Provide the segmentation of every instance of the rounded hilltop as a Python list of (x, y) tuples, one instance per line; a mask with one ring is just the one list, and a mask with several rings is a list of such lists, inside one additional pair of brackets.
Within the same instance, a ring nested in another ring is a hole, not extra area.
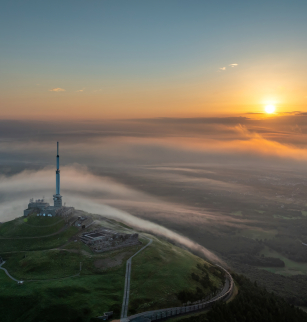
[(213, 265), (183, 249), (153, 235), (137, 231), (120, 222), (76, 210), (67, 216), (46, 217), (38, 216), (34, 213), (26, 217), (21, 217), (0, 225), (0, 256), (5, 261), (1, 265), (14, 279), (23, 281), (23, 285), (19, 285), (7, 275), (4, 270), (0, 270), (0, 282), (3, 290), (0, 295), (0, 311), (3, 316), (7, 316), (7, 321), (21, 322), (34, 321), (65, 321), (76, 318), (80, 321), (89, 321), (96, 316), (101, 316), (105, 312), (113, 311), (113, 318), (120, 318), (125, 287), (126, 261), (153, 240), (146, 248), (133, 257), (130, 282), (130, 297), (127, 309), (128, 316), (145, 311), (183, 305), (190, 301), (200, 300), (207, 297), (221, 287), (224, 281), (224, 274)]

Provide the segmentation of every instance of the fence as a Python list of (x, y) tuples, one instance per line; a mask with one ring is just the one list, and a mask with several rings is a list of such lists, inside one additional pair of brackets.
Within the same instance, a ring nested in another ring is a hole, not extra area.
[(144, 320), (148, 322), (155, 321), (167, 318), (173, 316), (201, 310), (205, 309), (220, 301), (222, 301), (228, 298), (232, 295), (234, 284), (232, 277), (222, 266), (216, 265), (224, 271), (226, 275), (225, 283), (220, 293), (211, 299), (207, 301), (197, 301), (201, 303), (185, 306), (162, 309), (151, 311), (144, 312), (134, 315), (128, 317), (125, 321), (133, 321), (135, 322)]

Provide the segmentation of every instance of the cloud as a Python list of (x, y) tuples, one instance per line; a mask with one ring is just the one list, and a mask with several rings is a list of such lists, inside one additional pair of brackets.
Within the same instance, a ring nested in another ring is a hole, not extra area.
[(67, 152), (66, 164), (76, 162), (88, 165), (113, 165), (169, 163), (177, 162), (186, 163), (197, 163), (202, 161), (223, 163), (236, 162), (243, 164), (273, 163), (287, 164), (295, 161), (296, 166), (301, 166), (302, 162), (307, 160), (307, 115), (295, 113), (267, 118), (261, 115), (252, 116), (192, 118), (162, 118), (131, 120), (88, 121), (68, 123), (60, 120), (56, 122), (0, 120), (0, 158), (2, 163), (25, 162), (49, 164), (54, 152), (54, 145), (57, 140), (61, 141), (62, 146)]
[(239, 65), (237, 63), (233, 63), (233, 64), (228, 65), (231, 67), (237, 67)]
[(221, 67), (223, 68), (219, 68), (220, 70), (225, 71), (226, 69), (226, 67)]
[(49, 91), (56, 92), (62, 92), (67, 90), (60, 88), (52, 88), (54, 89), (50, 89)]
[(243, 116), (236, 116), (234, 117), (205, 117), (187, 118), (161, 117), (157, 118), (137, 119), (131, 120), (139, 123), (144, 122), (160, 124), (179, 124), (181, 125), (186, 124), (184, 125), (193, 124), (222, 124), (226, 125), (231, 124), (235, 124), (233, 125), (245, 123), (251, 120), (250, 118)]
[(76, 91), (77, 92), (83, 92), (85, 88), (81, 89)]
[[(133, 203), (134, 208), (141, 208), (143, 212), (153, 210), (156, 212), (166, 212), (175, 216), (179, 214), (181, 218), (186, 218), (189, 210), (182, 206), (165, 202), (140, 191), (135, 190), (108, 178), (97, 176), (87, 171), (86, 167), (63, 167), (62, 183), (65, 199), (68, 205), (91, 213), (118, 220), (143, 231), (151, 232), (158, 235), (163, 236), (202, 254), (204, 256), (214, 262), (222, 262), (219, 258), (209, 250), (188, 238), (158, 224), (142, 218), (137, 217), (126, 211), (107, 205), (112, 201), (130, 205)], [(1, 222), (13, 219), (22, 215), (22, 210), (27, 206), (28, 198), (33, 197), (51, 196), (54, 177), (54, 169), (46, 168), (38, 171), (31, 171), (27, 170), (12, 176), (1, 176), (0, 187), (1, 196), (5, 195), (5, 199), (0, 201), (0, 220)], [(195, 217), (205, 219), (206, 213), (197, 213), (194, 209)], [(208, 214), (210, 219), (214, 219), (218, 215)]]

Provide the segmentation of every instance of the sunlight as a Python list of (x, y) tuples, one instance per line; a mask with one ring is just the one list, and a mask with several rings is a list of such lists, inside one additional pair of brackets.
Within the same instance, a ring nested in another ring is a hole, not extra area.
[(265, 108), (265, 112), (269, 114), (271, 114), (275, 112), (275, 106), (273, 105), (266, 105)]

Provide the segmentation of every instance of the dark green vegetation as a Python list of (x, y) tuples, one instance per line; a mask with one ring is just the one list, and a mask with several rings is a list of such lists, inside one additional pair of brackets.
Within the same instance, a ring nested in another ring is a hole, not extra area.
[(224, 278), (219, 273), (216, 269), (202, 259), (194, 255), (189, 252), (160, 239), (154, 238), (153, 243), (147, 248), (133, 259), (131, 279), (129, 314), (134, 314), (145, 311), (181, 305), (186, 300), (178, 294), (199, 295), (198, 300), (209, 294), (213, 290), (222, 284)]
[(199, 244), (215, 252), (238, 272), (243, 273), (252, 279), (297, 305), (307, 305), (307, 293), (303, 290), (307, 289), (307, 247), (301, 244), (307, 242), (307, 175), (305, 170), (274, 168), (251, 167), (245, 168), (241, 165), (227, 166), (195, 165), (183, 164), (179, 167), (170, 165), (166, 166), (148, 167), (124, 174), (110, 171), (102, 173), (136, 189), (146, 192), (162, 201), (170, 202), (175, 206), (173, 211), (167, 207), (162, 211), (157, 211), (149, 207), (145, 210), (130, 206), (124, 207), (120, 205), (123, 210), (129, 211), (142, 218), (148, 219), (188, 237)]
[(208, 293), (215, 293), (217, 290), (216, 284), (213, 281), (209, 276), (209, 272), (222, 281), (224, 277), (224, 273), (219, 269), (215, 267), (208, 267), (205, 263), (202, 267), (200, 264), (197, 264), (197, 269), (198, 269), (197, 273), (191, 273), (191, 278), (198, 283), (195, 292), (187, 289), (178, 293), (177, 296), (181, 303), (186, 303), (189, 301), (191, 302), (200, 300), (201, 299), (205, 299), (208, 295)]
[(299, 262), (307, 263), (307, 247), (302, 245), (301, 241), (297, 239), (295, 240), (286, 234), (277, 234), (275, 239), (265, 241), (265, 244), (270, 248), (282, 254), (286, 257), (294, 261)]
[(288, 303), (280, 297), (268, 292), (263, 288), (258, 286), (243, 276), (238, 275), (234, 275), (234, 277), (239, 286), (239, 291), (237, 296), (228, 304), (222, 303), (215, 305), (212, 310), (205, 314), (180, 319), (180, 322), (260, 322), (305, 322), (307, 319), (307, 314), (300, 309), (296, 308)]
[(234, 254), (232, 258), (237, 261), (241, 262), (242, 263), (256, 266), (271, 267), (285, 267), (285, 263), (279, 258), (260, 256), (254, 256), (250, 254), (242, 253), (244, 254)]
[(243, 265), (238, 263), (234, 263), (233, 266), (236, 271), (241, 273), (249, 277), (252, 281), (257, 281), (261, 285), (265, 287), (269, 292), (273, 292), (286, 299), (288, 303), (295, 305), (307, 307), (307, 275), (301, 275), (285, 276), (278, 274), (273, 273), (265, 270), (261, 270), (249, 265)]

